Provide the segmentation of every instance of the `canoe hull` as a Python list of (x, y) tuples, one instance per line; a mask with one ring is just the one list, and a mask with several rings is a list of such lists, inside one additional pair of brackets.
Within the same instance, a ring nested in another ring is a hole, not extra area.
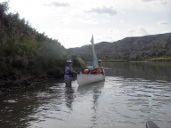
[(77, 77), (77, 81), (78, 85), (85, 85), (93, 83), (100, 81), (106, 80), (105, 79), (105, 75), (103, 74), (78, 74)]

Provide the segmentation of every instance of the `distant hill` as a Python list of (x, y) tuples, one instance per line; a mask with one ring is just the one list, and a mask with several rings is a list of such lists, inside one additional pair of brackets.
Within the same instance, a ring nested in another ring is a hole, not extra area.
[[(114, 42), (101, 42), (97, 44), (95, 44), (95, 48), (98, 59), (107, 59), (105, 60), (114, 59), (134, 60), (141, 60), (150, 58), (167, 56), (171, 56), (171, 33), (167, 33), (165, 34), (151, 35), (147, 36), (137, 37), (128, 37), (118, 41)], [(92, 56), (91, 45), (85, 45), (85, 46), (74, 48), (69, 49), (71, 52), (82, 57), (87, 60), (90, 60)]]

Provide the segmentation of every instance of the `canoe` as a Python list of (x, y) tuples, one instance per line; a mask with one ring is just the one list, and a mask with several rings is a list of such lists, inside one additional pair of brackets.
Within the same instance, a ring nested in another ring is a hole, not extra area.
[(85, 74), (81, 74), (77, 75), (77, 81), (78, 85), (85, 85), (97, 82), (105, 80), (105, 76), (102, 74), (87, 74), (89, 75)]
[(81, 72), (82, 73), (77, 74), (77, 81), (78, 85), (85, 85), (97, 82), (105, 80), (105, 76), (103, 71), (103, 75), (102, 73), (100, 74), (85, 74)]
[(90, 41), (92, 45), (92, 68), (90, 69), (85, 69), (81, 72), (77, 74), (77, 81), (78, 85), (84, 85), (93, 83), (104, 80), (105, 78), (104, 70), (100, 67), (100, 61), (97, 60), (97, 58), (94, 46), (94, 41), (93, 34), (91, 40), (92, 41)]

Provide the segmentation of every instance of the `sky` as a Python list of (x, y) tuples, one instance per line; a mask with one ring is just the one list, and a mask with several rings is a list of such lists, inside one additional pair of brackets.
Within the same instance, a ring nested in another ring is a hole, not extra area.
[(9, 12), (14, 13), (18, 13), (21, 19), (25, 19), (31, 27), (36, 29), (39, 33), (44, 33), (50, 38), (58, 40), (65, 48), (69, 48), (78, 47), (90, 44), (91, 36), (94, 35), (94, 42), (98, 43), (103, 41), (112, 42), (120, 40), (126, 37), (133, 37), (158, 34), (167, 33), (171, 32), (171, 0), (0, 0), (0, 2), (9, 2)]

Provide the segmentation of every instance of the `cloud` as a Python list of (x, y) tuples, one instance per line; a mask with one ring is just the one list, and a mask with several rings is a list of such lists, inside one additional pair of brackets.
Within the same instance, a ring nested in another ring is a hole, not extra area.
[(91, 13), (103, 14), (110, 15), (110, 16), (118, 14), (116, 13), (118, 12), (111, 7), (106, 7), (104, 6), (100, 8), (93, 8), (89, 11), (85, 11), (90, 13), (93, 12)]
[(144, 28), (140, 28), (139, 30), (139, 34), (142, 35), (148, 35), (148, 31)]
[[(171, 21), (170, 14), (171, 4), (171, 0), (108, 0), (107, 2), (104, 0), (88, 0), (84, 1), (78, 0), (19, 0), (10, 0), (9, 5), (10, 9), (9, 12), (18, 12), (21, 18), (24, 18), (29, 21), (30, 24), (40, 32), (45, 32), (48, 36), (59, 40), (66, 48), (81, 46), (89, 43), (90, 38), (92, 33), (96, 36), (95, 41), (99, 42), (103, 40), (108, 41), (114, 40), (113, 41), (119, 40), (127, 36), (139, 36), (151, 34), (156, 34), (170, 32), (171, 30)], [(1, 1), (8, 1), (6, 0), (0, 0)]]
[(148, 2), (155, 1), (159, 1), (157, 0), (142, 0), (141, 1)]
[(62, 3), (58, 2), (52, 2), (49, 6), (62, 7), (66, 7), (71, 6), (67, 3), (60, 2)]
[(168, 25), (170, 23), (167, 21), (158, 21), (157, 24), (160, 25)]
[(130, 30), (129, 30), (127, 34), (129, 34), (126, 36), (139, 36), (148, 35), (148, 31), (144, 28), (136, 28), (138, 29)]
[(156, 2), (160, 3), (164, 5), (167, 5), (171, 3), (171, 1), (169, 0), (142, 0), (140, 1), (147, 2)]

